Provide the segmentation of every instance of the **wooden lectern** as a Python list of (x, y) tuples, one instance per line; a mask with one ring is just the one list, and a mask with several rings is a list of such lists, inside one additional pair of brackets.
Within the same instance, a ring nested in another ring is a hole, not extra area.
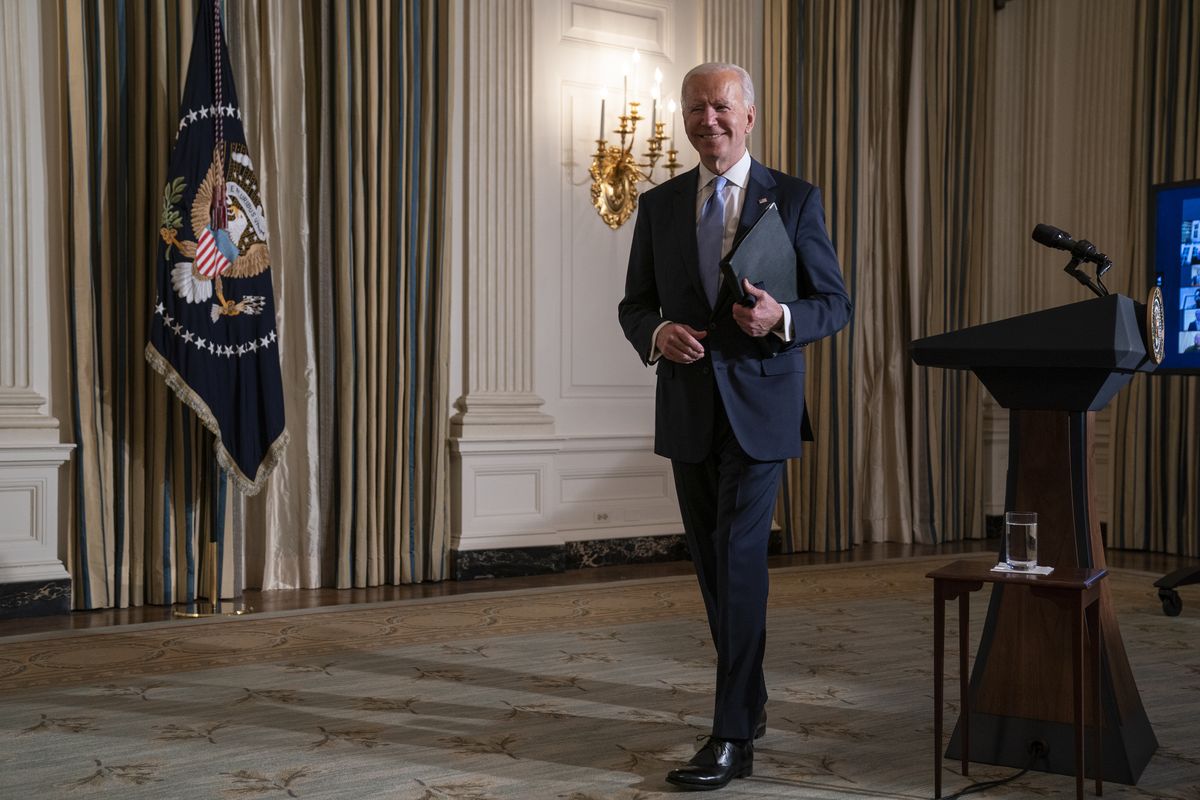
[[(1009, 458), (1005, 510), (1038, 512), (1039, 563), (1060, 568), (1106, 568), (1105, 554), (1095, 510), (1092, 476), (1094, 416), (1140, 371), (1153, 370), (1144, 338), (1146, 307), (1122, 295), (1111, 295), (913, 341), (910, 354), (918, 365), (972, 370), (1001, 406), (1010, 410)], [(1067, 775), (1075, 773), (1072, 686), (1071, 617), (1062, 607), (1000, 585), (994, 586), (970, 684), (970, 761), (1024, 767), (1030, 762), (1030, 744), (1036, 740), (1048, 745), (1048, 757), (1035, 768)], [(1104, 780), (1133, 785), (1158, 746), (1129, 665), (1107, 584), (1100, 597), (1102, 657), (1099, 677), (1102, 708)], [(945, 756), (961, 758), (961, 717)], [(1094, 665), (1085, 674), (1086, 686), (1097, 686)]]

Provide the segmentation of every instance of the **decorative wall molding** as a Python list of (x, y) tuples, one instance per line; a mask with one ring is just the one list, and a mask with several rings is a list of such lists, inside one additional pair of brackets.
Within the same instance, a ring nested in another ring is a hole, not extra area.
[(0, 585), (37, 581), (65, 579), (69, 577), (58, 554), (58, 539), (57, 488), (59, 467), (69, 456), (73, 446), (68, 444), (51, 445), (0, 445)]
[(533, 392), (534, 337), (533, 314), (533, 158), (531, 133), (534, 122), (532, 107), (532, 0), (482, 0), (465, 4), (465, 85), (463, 207), (466, 220), (464, 250), (465, 306), (465, 386), (450, 427), (453, 436), (503, 435), (511, 425), (543, 432), (553, 430), (553, 418), (540, 411), (544, 401)]
[(680, 534), (682, 530), (670, 461), (653, 454), (653, 436), (618, 436), (597, 435), (573, 437), (566, 440), (555, 459), (556, 505), (554, 520), (564, 542), (649, 535)]
[(508, 435), (521, 430), (536, 434), (543, 434), (547, 428), (553, 426), (553, 419), (539, 410), (544, 403), (542, 398), (531, 391), (505, 393), (489, 392), (479, 392), (461, 398), (455, 402), (458, 412), (452, 419), (452, 435), (461, 437), (483, 435)]
[(660, 55), (669, 59), (673, 59), (672, 7), (665, 3), (646, 0), (561, 0), (562, 39), (610, 47), (636, 49), (645, 54)]
[(495, 518), (515, 516), (536, 517), (543, 515), (545, 470), (537, 466), (532, 467), (525, 463), (494, 463), (485, 466), (480, 464), (472, 471), (475, 514), (479, 517)]
[(45, 109), (43, 105), (42, 3), (0, 3), (0, 62), (6, 74), (6, 91), (0, 94), (0, 191), (6, 198), (0, 205), (0, 326), (0, 616), (66, 611), (69, 579), (58, 552), (58, 469), (69, 458), (73, 445), (59, 443), (59, 422), (48, 412), (50, 336), (47, 279), (51, 230), (48, 225)]
[(30, 532), (41, 533), (43, 523), (40, 504), (36, 501), (38, 497), (45, 494), (44, 482), (32, 479), (6, 480), (0, 476), (0, 542), (6, 543), (28, 539), (36, 541), (37, 537), (30, 537)]
[(652, 437), (595, 435), (571, 437), (464, 439), (451, 441), (454, 466), (453, 482), (460, 499), (455, 508), (453, 547), (459, 551), (521, 547), (556, 547), (569, 542), (680, 534), (681, 530), (670, 463), (652, 453)]
[[(0, 430), (8, 430), (10, 439), (17, 430), (30, 431), (47, 430), (53, 433), (53, 440), (57, 441), (58, 421), (44, 410), (47, 400), (39, 392), (23, 387), (0, 384)], [(0, 344), (0, 349), (11, 349), (11, 343)], [(0, 265), (0, 276), (4, 273)]]
[(629, 469), (616, 472), (592, 468), (571, 470), (566, 469), (559, 472), (560, 500), (562, 504), (575, 503), (588, 504), (637, 500), (670, 498), (667, 483), (669, 476), (665, 471)]
[(48, 238), (46, 195), (47, 176), (41, 82), (41, 33), (39, 4), (30, 3), (0, 4), (0, 63), (5, 68), (7, 90), (0, 97), (0, 189), (7, 197), (0, 207), (0, 305), (0, 432), (0, 441), (58, 441), (58, 423), (47, 411), (49, 340), (46, 273)]

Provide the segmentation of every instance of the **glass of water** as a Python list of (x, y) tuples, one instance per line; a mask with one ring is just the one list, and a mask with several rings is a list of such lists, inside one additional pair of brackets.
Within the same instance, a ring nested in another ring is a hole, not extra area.
[(1037, 514), (1033, 512), (1005, 512), (1006, 562), (1012, 570), (1029, 570), (1037, 566)]

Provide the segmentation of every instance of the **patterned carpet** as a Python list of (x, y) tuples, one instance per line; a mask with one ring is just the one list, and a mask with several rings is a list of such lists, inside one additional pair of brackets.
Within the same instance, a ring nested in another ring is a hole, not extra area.
[[(0, 639), (0, 798), (393, 798), (404, 800), (644, 800), (678, 794), (662, 778), (670, 767), (689, 757), (708, 724), (714, 659), (693, 578), (665, 579), (433, 599)], [(755, 774), (714, 796), (729, 798), (931, 798), (932, 594), (926, 571), (951, 559), (941, 558), (774, 570), (767, 655), (770, 729), (756, 749)], [(1136, 787), (1105, 784), (1107, 798), (1200, 799), (1200, 611), (1200, 599), (1186, 594), (1183, 617), (1165, 618), (1147, 575), (1124, 570), (1111, 575), (1123, 635), (1160, 747)], [(1074, 794), (1070, 777), (1033, 773), (983, 795), (989, 798), (1064, 797)], [(954, 637), (947, 640), (948, 697), (956, 697)], [(947, 793), (967, 785), (954, 762), (944, 762)], [(973, 780), (1004, 776), (1013, 770), (975, 765)], [(987, 592), (974, 594), (973, 620), (982, 621)]]

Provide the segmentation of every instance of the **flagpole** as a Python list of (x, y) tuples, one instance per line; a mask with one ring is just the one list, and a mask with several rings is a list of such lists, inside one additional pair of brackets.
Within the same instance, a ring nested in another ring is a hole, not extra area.
[[(197, 587), (197, 592), (182, 609), (176, 609), (172, 615), (182, 618), (203, 618), (220, 614), (220, 600), (217, 540), (211, 535), (206, 535), (204, 545), (200, 553), (200, 580)], [(204, 610), (205, 602), (208, 608)], [(206, 598), (202, 602), (201, 597)]]
[[(182, 618), (201, 618), (213, 616), (240, 616), (254, 611), (244, 605), (239, 606), (238, 598), (240, 591), (235, 569), (235, 583), (230, 611), (222, 610), (223, 602), (221, 595), (221, 557), (220, 542), (216, 533), (216, 520), (213, 520), (213, 529), (205, 538), (205, 542), (200, 554), (200, 579), (197, 594), (189, 601), (184, 609), (175, 610), (172, 615)], [(218, 480), (228, 480), (218, 467)], [(206, 611), (200, 598), (204, 597), (208, 607)], [(235, 525), (240, 514), (234, 512)], [(240, 494), (234, 502), (241, 502)]]

